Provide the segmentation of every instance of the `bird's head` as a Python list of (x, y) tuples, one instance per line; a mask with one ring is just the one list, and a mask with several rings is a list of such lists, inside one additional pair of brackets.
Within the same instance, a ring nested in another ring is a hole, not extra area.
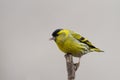
[(59, 34), (59, 32), (63, 30), (64, 29), (56, 29), (52, 34), (52, 38), (49, 39), (51, 40), (55, 40), (56, 38)]
[(59, 40), (63, 40), (68, 36), (69, 32), (69, 30), (65, 29), (56, 29), (52, 34), (53, 37), (49, 39), (52, 40), (56, 41), (56, 37), (57, 39), (59, 36)]

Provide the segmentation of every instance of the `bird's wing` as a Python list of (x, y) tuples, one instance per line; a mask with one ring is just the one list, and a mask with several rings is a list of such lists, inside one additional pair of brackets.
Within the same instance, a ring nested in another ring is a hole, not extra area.
[(90, 41), (87, 41), (89, 40), (85, 38), (81, 36), (81, 35), (70, 30), (71, 35), (76, 39), (82, 43), (86, 44), (87, 45), (91, 48), (96, 48), (95, 45), (94, 47)]
[(88, 45), (91, 51), (101, 52), (105, 52), (103, 51), (98, 48), (97, 48), (93, 45), (92, 44), (89, 40), (81, 36), (81, 35), (70, 30), (70, 34), (77, 40), (80, 42), (85, 44)]

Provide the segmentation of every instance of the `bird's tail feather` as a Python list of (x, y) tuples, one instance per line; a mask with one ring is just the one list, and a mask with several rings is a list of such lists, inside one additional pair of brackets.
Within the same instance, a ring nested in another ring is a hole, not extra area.
[(93, 52), (103, 52), (105, 51), (98, 49), (100, 48), (91, 48), (93, 49), (89, 49)]

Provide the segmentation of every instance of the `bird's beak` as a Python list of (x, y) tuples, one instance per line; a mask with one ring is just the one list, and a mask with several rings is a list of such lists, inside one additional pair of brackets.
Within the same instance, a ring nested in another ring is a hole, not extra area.
[(55, 37), (53, 37), (48, 40), (55, 40)]

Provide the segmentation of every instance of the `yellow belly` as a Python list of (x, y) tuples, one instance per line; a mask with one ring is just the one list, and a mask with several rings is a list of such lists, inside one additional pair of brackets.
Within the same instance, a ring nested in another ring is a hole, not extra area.
[[(84, 45), (79, 43), (79, 42), (75, 40), (69, 39), (70, 40), (66, 40), (63, 42), (57, 43), (58, 46), (60, 50), (64, 52), (65, 53), (70, 53), (75, 57), (79, 57), (83, 55), (85, 50), (85, 46)], [(83, 49), (83, 47), (84, 47), (84, 48)]]

